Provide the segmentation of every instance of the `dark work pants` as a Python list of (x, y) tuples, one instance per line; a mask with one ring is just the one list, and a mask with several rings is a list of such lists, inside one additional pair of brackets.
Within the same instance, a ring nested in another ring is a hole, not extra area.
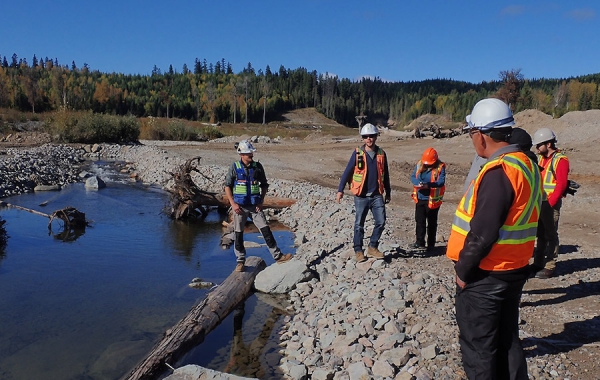
[(560, 214), (560, 210), (562, 203), (561, 199), (554, 207), (550, 206), (549, 202), (546, 200), (542, 202), (538, 223), (537, 236), (537, 247), (534, 256), (534, 264), (539, 268), (543, 268), (554, 271), (556, 267), (556, 260), (558, 256), (559, 248), (558, 223)]
[(456, 317), (460, 332), (459, 337), (464, 368), (468, 379), (496, 380), (502, 379), (519, 380), (528, 378), (526, 361), (519, 337), (519, 306), (522, 290), (527, 279), (508, 282), (488, 276), (481, 280), (466, 285), (464, 289), (457, 287), (456, 302)]
[(419, 200), (415, 206), (416, 236), (416, 243), (421, 246), (425, 246), (425, 237), (427, 232), (427, 247), (434, 247), (436, 240), (437, 222), (438, 218), (439, 208), (431, 209), (428, 206), (428, 200)]

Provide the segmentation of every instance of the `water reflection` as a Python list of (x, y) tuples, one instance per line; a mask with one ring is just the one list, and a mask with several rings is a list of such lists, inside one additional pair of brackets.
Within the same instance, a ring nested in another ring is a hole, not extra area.
[(85, 234), (85, 227), (81, 227), (77, 228), (64, 229), (60, 232), (55, 234), (54, 235), (52, 229), (49, 230), (49, 234), (50, 234), (57, 240), (65, 242), (73, 242), (77, 240), (77, 239)]
[(233, 320), (234, 330), (229, 360), (223, 369), (225, 373), (235, 374), (247, 377), (253, 377), (264, 380), (269, 372), (269, 367), (265, 362), (264, 350), (270, 337), (274, 327), (279, 318), (284, 312), (278, 308), (272, 307), (270, 312), (266, 318), (258, 336), (248, 343), (244, 343), (242, 325), (245, 312), (245, 305), (241, 304), (234, 312)]
[[(193, 349), (178, 363), (177, 367), (189, 364), (194, 364), (229, 374), (266, 380), (284, 378), (278, 366), (281, 359), (278, 333), (283, 324), (282, 316), (286, 315), (287, 297), (283, 296), (275, 296), (259, 293), (255, 293), (239, 306), (213, 331), (206, 338), (203, 343)], [(229, 339), (225, 347), (214, 343), (216, 339), (221, 340)]]

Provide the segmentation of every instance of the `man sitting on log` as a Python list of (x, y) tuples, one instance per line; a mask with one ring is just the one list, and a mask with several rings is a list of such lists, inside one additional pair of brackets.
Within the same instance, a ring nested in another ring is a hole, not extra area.
[(262, 205), (269, 186), (263, 167), (260, 163), (253, 160), (253, 154), (256, 150), (249, 141), (241, 141), (236, 147), (241, 159), (233, 163), (228, 171), (225, 182), (225, 192), (234, 213), (234, 228), (235, 236), (234, 249), (237, 259), (236, 272), (243, 272), (246, 254), (243, 235), (244, 229), (248, 216), (251, 216), (253, 222), (262, 235), (273, 257), (277, 263), (283, 263), (288, 261), (292, 258), (292, 254), (282, 254), (268, 225), (262, 209)]

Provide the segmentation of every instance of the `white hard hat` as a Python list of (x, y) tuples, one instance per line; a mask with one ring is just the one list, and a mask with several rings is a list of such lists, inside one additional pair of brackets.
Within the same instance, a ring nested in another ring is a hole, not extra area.
[(367, 123), (361, 128), (360, 133), (361, 136), (368, 135), (374, 135), (378, 134), (378, 132), (377, 128), (373, 125), (369, 123)]
[(500, 99), (492, 98), (487, 98), (476, 103), (470, 115), (466, 119), (470, 128), (478, 129), (483, 131), (510, 127), (515, 124), (512, 112), (507, 104)]
[(543, 143), (553, 141), (557, 142), (557, 138), (555, 134), (551, 129), (547, 128), (542, 128), (537, 130), (534, 134), (532, 141), (533, 145), (537, 145)]
[(463, 131), (466, 130), (470, 129), (471, 128), (470, 125), (471, 116), (470, 114), (465, 117), (465, 119), (466, 123), (468, 124), (463, 127)]
[(237, 152), (241, 154), (245, 154), (252, 153), (257, 150), (253, 147), (253, 146), (250, 141), (245, 140), (240, 142), (237, 145)]

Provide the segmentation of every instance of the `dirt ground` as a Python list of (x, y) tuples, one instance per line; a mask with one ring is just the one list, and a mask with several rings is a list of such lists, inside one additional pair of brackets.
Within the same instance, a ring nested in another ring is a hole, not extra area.
[[(546, 280), (532, 279), (526, 283), (521, 310), (523, 343), (528, 356), (540, 362), (551, 362), (572, 373), (571, 379), (597, 379), (600, 372), (596, 358), (600, 356), (600, 265), (600, 214), (596, 206), (600, 200), (600, 167), (594, 142), (598, 141), (600, 133), (600, 110), (570, 113), (559, 119), (531, 110), (514, 115), (518, 125), (531, 133), (542, 127), (551, 127), (558, 135), (558, 146), (568, 155), (571, 165), (570, 178), (580, 183), (582, 187), (574, 197), (570, 196), (564, 200), (559, 227), (561, 248), (555, 277)], [(387, 209), (388, 226), (394, 237), (408, 245), (414, 241), (414, 204), (409, 196), (412, 189), (409, 179), (413, 167), (427, 147), (434, 147), (447, 165), (446, 195), (439, 215), (438, 238), (442, 243), (448, 238), (453, 213), (462, 195), (463, 184), (475, 153), (467, 134), (448, 139), (412, 139), (407, 132), (389, 131), (379, 137), (378, 143), (387, 153), (390, 165), (392, 189), (392, 200)], [(353, 149), (362, 142), (358, 137), (332, 136), (316, 132), (303, 140), (284, 140), (280, 143), (256, 144), (255, 159), (262, 162), (269, 178), (306, 181), (335, 189)], [(200, 155), (204, 164), (229, 165), (237, 156), (231, 143), (210, 143), (170, 146), (164, 148), (190, 157)], [(435, 265), (444, 271), (452, 271), (449, 261), (442, 254), (437, 256)]]

